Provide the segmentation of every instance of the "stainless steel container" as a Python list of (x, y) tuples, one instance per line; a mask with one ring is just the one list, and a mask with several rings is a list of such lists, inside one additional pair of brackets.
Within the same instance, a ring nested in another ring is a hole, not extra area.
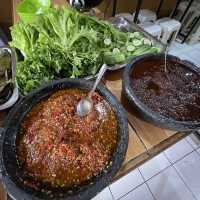
[(0, 50), (0, 110), (3, 110), (8, 108), (12, 106), (17, 100), (19, 95), (18, 90), (15, 79), (16, 73), (16, 55), (14, 50), (8, 47), (1, 47)]
[(140, 27), (136, 24), (133, 22), (126, 19), (122, 17), (113, 17), (109, 19), (109, 23), (110, 21), (115, 27), (124, 32), (139, 32), (143, 34), (145, 38), (149, 39), (152, 43), (155, 46), (160, 48), (160, 53), (166, 52), (165, 51), (167, 46), (155, 37), (154, 37)]

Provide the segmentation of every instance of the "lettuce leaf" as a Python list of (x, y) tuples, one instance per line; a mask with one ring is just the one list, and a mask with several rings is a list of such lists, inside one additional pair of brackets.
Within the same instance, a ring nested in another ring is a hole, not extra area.
[[(123, 33), (116, 29), (109, 23), (104, 21), (100, 21), (95, 18), (80, 13), (70, 8), (51, 8), (47, 0), (46, 3), (40, 7), (44, 12), (40, 12), (36, 11), (39, 7), (34, 7), (29, 10), (33, 13), (37, 15), (37, 20), (32, 20), (32, 23), (28, 22), (22, 18), (22, 20), (11, 28), (12, 41), (10, 43), (11, 46), (19, 50), (24, 57), (17, 65), (17, 81), (22, 93), (26, 94), (33, 89), (39, 86), (48, 80), (58, 79), (67, 77), (76, 78), (82, 78), (88, 76), (95, 75), (103, 63), (112, 64), (112, 65), (125, 62), (132, 56), (134, 56), (134, 52), (127, 52), (127, 46), (133, 41), (129, 33)], [(147, 52), (155, 51), (151, 45), (145, 45), (145, 48), (137, 47), (135, 51), (135, 55), (141, 54)], [(27, 7), (25, 6), (21, 6), (21, 11), (26, 11)], [(37, 0), (24, 0), (24, 2), (33, 2)], [(113, 49), (118, 49), (118, 52), (113, 53)], [(109, 44), (104, 42), (105, 40), (110, 41)], [(44, 10), (48, 8), (48, 12)], [(42, 2), (41, 0), (36, 2)]]
[(37, 19), (37, 16), (44, 13), (45, 12), (50, 8), (51, 4), (51, 0), (23, 0), (22, 2), (18, 4), (16, 9), (22, 21), (23, 20), (25, 22), (32, 22)]
[(37, 30), (34, 27), (24, 23), (25, 22), (21, 22), (11, 27), (11, 31), (12, 41), (10, 44), (11, 46), (15, 47), (20, 50), (22, 54), (25, 58), (25, 59), (31, 56), (31, 52), (34, 50), (34, 46), (39, 36), (39, 34)]

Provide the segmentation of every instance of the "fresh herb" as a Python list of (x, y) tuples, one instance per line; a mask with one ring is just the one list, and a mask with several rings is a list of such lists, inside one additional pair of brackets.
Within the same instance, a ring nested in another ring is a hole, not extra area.
[(9, 44), (20, 51), (24, 58), (17, 64), (17, 82), (22, 93), (25, 94), (49, 80), (58, 79), (67, 77), (74, 78), (80, 78), (96, 74), (103, 63), (111, 65), (128, 62), (126, 61), (135, 56), (148, 53), (158, 52), (160, 48), (153, 47), (150, 41), (142, 40), (143, 36), (140, 32), (128, 33), (121, 32), (115, 28), (109, 23), (104, 21), (100, 21), (93, 17), (87, 16), (69, 8), (49, 8), (50, 4), (49, 1), (37, 0), (24, 0), (24, 6), (20, 5), (17, 10), (21, 13), (27, 13), (28, 7), (34, 5), (28, 3), (37, 1), (39, 3), (46, 2), (40, 9), (37, 3), (30, 13), (32, 15), (28, 20), (21, 15), (21, 21), (11, 28), (12, 42)]
[(51, 0), (25, 0), (18, 4), (16, 9), (18, 14), (22, 20), (28, 22), (32, 22), (37, 19), (37, 16), (46, 12), (50, 8), (51, 4)]

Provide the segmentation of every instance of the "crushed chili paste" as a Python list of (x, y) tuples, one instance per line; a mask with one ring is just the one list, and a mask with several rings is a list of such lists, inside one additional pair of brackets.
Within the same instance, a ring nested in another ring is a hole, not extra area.
[(114, 112), (111, 107), (99, 94), (95, 93), (92, 98), (94, 103), (94, 110), (85, 117), (79, 117), (76, 113), (76, 106), (80, 99), (87, 95), (87, 91), (79, 89), (67, 89), (65, 90), (61, 90), (55, 93), (47, 99), (34, 106), (30, 113), (27, 115), (22, 123), (20, 132), (17, 143), (17, 154), (20, 165), (24, 172), (35, 179), (45, 184), (49, 184), (53, 187), (72, 187), (78, 185), (99, 174), (108, 164), (112, 155), (115, 150), (117, 141), (117, 120)]

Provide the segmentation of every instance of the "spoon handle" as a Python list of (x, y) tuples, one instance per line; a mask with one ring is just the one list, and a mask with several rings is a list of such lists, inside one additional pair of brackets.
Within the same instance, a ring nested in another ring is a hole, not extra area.
[(96, 89), (96, 88), (101, 80), (104, 74), (108, 68), (109, 67), (105, 64), (103, 64), (99, 72), (96, 80), (93, 87), (88, 96), (90, 99), (92, 96), (92, 95)]

